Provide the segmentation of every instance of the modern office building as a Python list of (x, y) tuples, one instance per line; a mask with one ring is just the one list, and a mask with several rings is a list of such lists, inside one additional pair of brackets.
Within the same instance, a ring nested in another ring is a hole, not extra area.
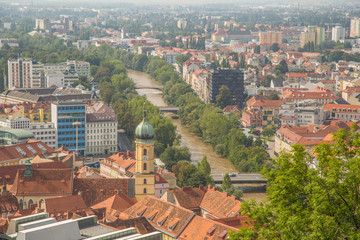
[(20, 58), (16, 60), (8, 60), (8, 87), (11, 88), (15, 87), (24, 88), (31, 88), (32, 86), (32, 61), (27, 59), (22, 59)]
[(360, 18), (352, 18), (350, 24), (350, 37), (359, 37), (360, 35)]
[[(84, 155), (86, 146), (85, 132), (86, 124), (86, 106), (83, 102), (67, 101), (61, 102), (53, 102), (51, 105), (51, 119), (57, 129), (58, 147), (64, 146), (66, 148), (70, 150), (75, 150), (78, 145), (78, 150), (81, 155)], [(75, 123), (80, 123), (77, 127)]]
[(216, 97), (219, 93), (219, 89), (224, 85), (228, 87), (230, 91), (232, 98), (232, 104), (240, 106), (243, 104), (244, 99), (244, 74), (241, 70), (227, 69), (217, 69), (219, 70), (211, 71), (208, 76), (209, 78), (209, 83), (208, 87), (209, 89), (208, 102), (216, 102)]
[(68, 61), (66, 62), (68, 71), (72, 72), (76, 72), (79, 76), (86, 76), (89, 81), (90, 79), (90, 64), (89, 62), (81, 61), (71, 60), (73, 61)]
[(340, 26), (336, 26), (332, 28), (332, 40), (337, 42), (337, 41), (345, 39), (345, 33), (346, 31), (344, 27)]

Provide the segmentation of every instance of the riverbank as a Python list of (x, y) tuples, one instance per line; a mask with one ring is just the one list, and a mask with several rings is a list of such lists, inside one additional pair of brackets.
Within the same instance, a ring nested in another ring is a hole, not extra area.
[[(177, 126), (177, 132), (181, 137), (181, 146), (186, 146), (190, 149), (192, 163), (196, 164), (198, 161), (199, 163), (205, 154), (207, 156), (207, 160), (211, 167), (211, 174), (220, 174), (227, 173), (236, 172), (236, 170), (232, 163), (227, 159), (221, 157), (217, 154), (215, 152), (210, 145), (202, 142), (201, 138), (189, 132), (187, 128), (182, 125), (179, 119), (172, 119), (173, 124)], [(155, 89), (149, 87), (159, 87), (162, 85), (151, 78), (148, 74), (128, 69), (128, 77), (132, 79), (136, 86), (141, 86), (141, 89), (137, 89), (138, 94), (145, 96), (153, 104), (158, 107), (163, 106), (168, 106), (162, 98), (162, 91)]]

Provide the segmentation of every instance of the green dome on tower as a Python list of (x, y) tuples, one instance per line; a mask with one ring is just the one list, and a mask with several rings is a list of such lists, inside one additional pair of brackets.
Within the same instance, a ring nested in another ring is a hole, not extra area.
[(144, 110), (144, 116), (142, 122), (136, 127), (135, 134), (137, 139), (142, 140), (149, 140), (153, 139), (154, 135), (154, 130), (150, 123), (146, 120), (146, 110)]

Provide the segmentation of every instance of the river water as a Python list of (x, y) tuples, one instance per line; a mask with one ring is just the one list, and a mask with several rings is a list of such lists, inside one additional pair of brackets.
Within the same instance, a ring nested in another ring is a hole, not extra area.
[[(206, 155), (209, 163), (211, 167), (211, 174), (220, 174), (227, 173), (236, 172), (236, 169), (228, 159), (222, 158), (214, 152), (211, 146), (202, 142), (201, 138), (194, 135), (189, 132), (187, 128), (182, 125), (181, 124), (179, 119), (172, 119), (173, 124), (177, 126), (177, 132), (181, 137), (181, 145), (189, 148), (191, 155), (191, 159), (193, 163), (197, 163)], [(151, 87), (160, 87), (161, 85), (147, 74), (146, 73), (130, 70), (128, 70), (128, 76), (132, 78), (137, 87), (141, 87), (141, 89), (137, 89), (138, 94), (146, 96), (147, 99), (156, 106), (167, 106), (167, 105), (162, 98), (162, 91), (155, 89), (151, 89)]]

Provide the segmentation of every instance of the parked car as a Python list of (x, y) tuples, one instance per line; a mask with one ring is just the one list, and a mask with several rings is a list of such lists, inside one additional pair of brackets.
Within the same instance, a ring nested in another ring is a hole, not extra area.
[(236, 175), (236, 173), (230, 173), (229, 176), (231, 177), (235, 177)]

